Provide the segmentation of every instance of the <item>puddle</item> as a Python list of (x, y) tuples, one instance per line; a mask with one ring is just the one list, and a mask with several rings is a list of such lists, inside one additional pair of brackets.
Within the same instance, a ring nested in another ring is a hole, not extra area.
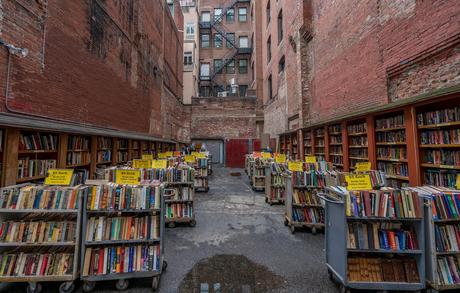
[(281, 288), (285, 283), (285, 279), (282, 277), (273, 273), (264, 266), (254, 263), (244, 256), (240, 255), (217, 255), (210, 258), (202, 260), (191, 269), (181, 283), (179, 289), (180, 293), (225, 293), (229, 292), (236, 293), (248, 293), (269, 292), (273, 290)]

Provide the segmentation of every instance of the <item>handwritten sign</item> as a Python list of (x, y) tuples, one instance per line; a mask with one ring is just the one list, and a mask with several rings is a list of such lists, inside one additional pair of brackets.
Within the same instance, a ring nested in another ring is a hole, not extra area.
[(278, 163), (285, 163), (286, 161), (286, 155), (284, 154), (276, 154), (275, 157), (275, 162)]
[(261, 155), (263, 159), (270, 159), (272, 157), (271, 153), (266, 152), (262, 152)]
[(456, 188), (460, 190), (460, 174), (457, 174), (456, 183)]
[(194, 156), (197, 157), (198, 154), (200, 154), (200, 152), (197, 152), (195, 151), (190, 154)]
[(151, 168), (152, 166), (152, 160), (148, 160), (144, 159), (140, 160), (138, 159), (134, 159), (133, 162), (133, 167), (137, 169)]
[(303, 162), (297, 162), (292, 161), (288, 162), (288, 169), (293, 172), (302, 172), (303, 170)]
[(185, 162), (188, 163), (195, 163), (196, 161), (196, 157), (193, 155), (186, 155), (185, 158)]
[(204, 153), (197, 153), (195, 157), (198, 159), (206, 159), (206, 154)]
[(173, 152), (169, 151), (167, 152), (165, 152), (166, 158), (173, 157)]
[(71, 184), (72, 177), (73, 173), (73, 170), (69, 169), (70, 170), (64, 169), (50, 169), (49, 171), (48, 169), (48, 174), (45, 180), (45, 185), (60, 185), (67, 186)]
[(256, 158), (260, 158), (261, 157), (261, 153), (259, 152), (253, 152), (253, 157)]
[(116, 170), (115, 179), (115, 183), (119, 184), (132, 185), (138, 185), (140, 182), (140, 171), (138, 170)]
[(166, 169), (167, 167), (167, 161), (165, 160), (154, 160), (152, 165), (154, 169)]
[(314, 163), (318, 162), (317, 161), (317, 158), (314, 156), (305, 156), (305, 162), (307, 163), (311, 163), (309, 164)]
[(178, 151), (174, 151), (176, 152), (173, 152), (173, 156), (176, 157), (180, 157), (181, 156), (181, 152)]
[(154, 159), (152, 154), (143, 154), (142, 156), (142, 160), (152, 160)]
[(159, 153), (158, 156), (159, 159), (167, 159), (166, 153)]
[(367, 172), (371, 170), (371, 163), (369, 162), (359, 162), (354, 166), (356, 167), (355, 171), (358, 172)]
[(370, 176), (369, 174), (359, 174), (357, 175), (347, 175), (346, 174), (345, 179), (347, 183), (347, 190), (352, 191), (360, 191), (373, 190), (372, 186)]

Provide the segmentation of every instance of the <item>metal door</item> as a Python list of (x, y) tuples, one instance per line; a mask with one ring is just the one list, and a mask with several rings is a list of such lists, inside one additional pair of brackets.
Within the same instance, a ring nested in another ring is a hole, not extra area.
[(225, 149), (226, 167), (235, 168), (243, 168), (245, 163), (245, 156), (248, 152), (249, 141), (246, 139), (227, 139), (225, 145)]

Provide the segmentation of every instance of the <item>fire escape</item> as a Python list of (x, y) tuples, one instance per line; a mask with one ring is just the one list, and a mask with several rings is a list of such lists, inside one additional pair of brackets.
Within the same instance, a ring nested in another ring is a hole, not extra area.
[(252, 48), (248, 46), (249, 47), (240, 48), (234, 33), (233, 35), (233, 39), (228, 36), (228, 33), (233, 33), (223, 24), (223, 20), (230, 9), (234, 9), (234, 16), (236, 22), (237, 12), (235, 8), (238, 3), (249, 3), (251, 0), (232, 0), (227, 7), (225, 7), (220, 15), (214, 15), (209, 22), (205, 21), (200, 21), (200, 31), (210, 30), (210, 44), (213, 39), (212, 31), (220, 35), (222, 39), (222, 45), (223, 47), (226, 40), (228, 52), (223, 57), (219, 57), (222, 61), (221, 65), (214, 69), (214, 61), (209, 65), (210, 71), (209, 76), (202, 76), (200, 73), (200, 85), (209, 85), (212, 93), (216, 87), (218, 92), (225, 91), (225, 86), (216, 82), (217, 75), (222, 73), (225, 67), (234, 60), (236, 68), (238, 57), (252, 54)]

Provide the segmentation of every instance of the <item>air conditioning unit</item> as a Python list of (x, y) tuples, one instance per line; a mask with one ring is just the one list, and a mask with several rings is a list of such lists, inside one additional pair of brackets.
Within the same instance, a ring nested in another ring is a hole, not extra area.
[(218, 92), (218, 95), (216, 96), (221, 97), (227, 97), (227, 91), (222, 91), (224, 92)]

